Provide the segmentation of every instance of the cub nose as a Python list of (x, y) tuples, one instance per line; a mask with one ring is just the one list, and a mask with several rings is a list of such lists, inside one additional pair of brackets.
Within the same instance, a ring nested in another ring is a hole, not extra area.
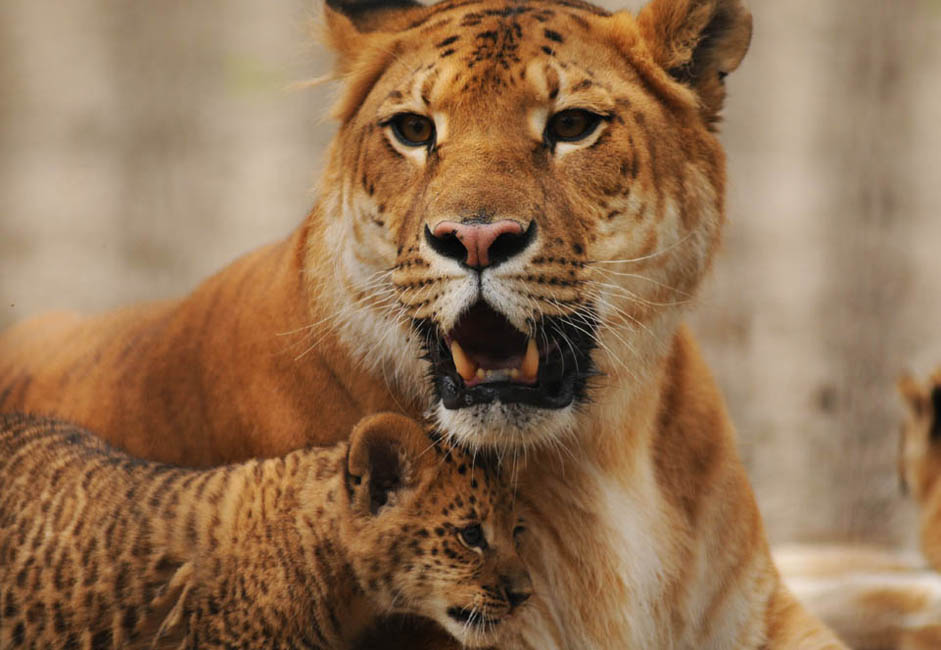
[(532, 584), (529, 576), (525, 571), (517, 574), (503, 577), (502, 584), (505, 596), (510, 606), (511, 610), (514, 610), (530, 598), (533, 592)]
[(510, 220), (502, 220), (492, 223), (461, 223), (450, 221), (439, 222), (432, 231), (426, 226), (425, 232), (426, 240), (431, 248), (440, 255), (457, 260), (469, 267), (479, 270), (490, 266), (494, 266), (522, 252), (530, 242), (534, 233), (534, 222), (525, 232), (518, 222)]

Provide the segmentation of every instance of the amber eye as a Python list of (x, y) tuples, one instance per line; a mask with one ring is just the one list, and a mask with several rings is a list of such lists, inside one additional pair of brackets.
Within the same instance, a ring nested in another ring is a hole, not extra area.
[(401, 113), (393, 117), (388, 123), (396, 137), (403, 144), (410, 147), (430, 146), (434, 144), (435, 134), (435, 129), (433, 121), (427, 117), (413, 113)]
[(581, 109), (569, 109), (557, 113), (551, 117), (546, 127), (546, 138), (549, 143), (562, 142), (573, 142), (583, 139), (593, 133), (602, 118), (597, 114)]
[(482, 528), (479, 523), (464, 527), (458, 531), (458, 536), (461, 543), (471, 549), (485, 549), (487, 545)]

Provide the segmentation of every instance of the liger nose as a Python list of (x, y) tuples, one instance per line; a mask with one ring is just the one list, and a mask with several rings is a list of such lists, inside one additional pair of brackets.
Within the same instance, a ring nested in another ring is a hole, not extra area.
[(534, 233), (534, 223), (525, 231), (520, 223), (510, 220), (501, 220), (491, 223), (462, 223), (450, 221), (439, 222), (433, 229), (426, 228), (426, 239), (430, 247), (442, 256), (457, 260), (469, 267), (480, 270), (487, 267), (496, 265), (520, 253), (528, 246)]

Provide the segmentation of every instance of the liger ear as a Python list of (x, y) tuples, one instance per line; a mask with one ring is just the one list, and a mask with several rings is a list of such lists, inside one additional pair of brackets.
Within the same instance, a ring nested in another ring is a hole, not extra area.
[(345, 78), (347, 87), (333, 111), (334, 117), (344, 122), (352, 117), (389, 64), (397, 54), (398, 34), (426, 15), (432, 9), (410, 0), (326, 0), (324, 7), (324, 38), (337, 55), (334, 73)]
[(433, 458), (432, 444), (419, 423), (412, 419), (393, 413), (382, 413), (364, 418), (355, 426), (351, 435), (347, 463), (347, 483), (354, 509), (362, 514), (376, 515), (381, 507), (386, 505), (394, 493), (415, 483), (420, 469)]
[(379, 31), (390, 31), (382, 27), (402, 20), (402, 16), (422, 5), (414, 0), (325, 0), (328, 12), (345, 15), (356, 29), (362, 32)]
[(393, 33), (405, 28), (428, 8), (412, 0), (325, 0), (325, 21), (327, 41), (340, 56), (341, 67), (351, 65), (363, 51), (372, 36), (378, 33)]
[(716, 121), (725, 96), (724, 77), (739, 66), (748, 49), (752, 33), (752, 16), (742, 0), (653, 0), (636, 16), (640, 33), (655, 62), (676, 80), (693, 89), (699, 98), (707, 121)]

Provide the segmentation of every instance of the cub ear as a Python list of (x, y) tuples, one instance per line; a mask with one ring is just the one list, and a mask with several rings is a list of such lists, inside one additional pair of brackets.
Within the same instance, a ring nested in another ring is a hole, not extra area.
[(923, 414), (927, 405), (927, 394), (925, 390), (921, 385), (907, 370), (897, 381), (897, 388), (903, 400), (910, 409), (914, 415), (919, 416)]
[(937, 440), (941, 439), (941, 385), (935, 384), (932, 389), (931, 394), (931, 404), (932, 406), (930, 414), (931, 420), (931, 427), (930, 431), (932, 440)]
[(742, 0), (653, 0), (637, 15), (637, 23), (641, 34), (656, 63), (676, 80), (692, 88), (700, 99), (705, 116), (710, 122), (716, 120), (725, 98), (724, 77), (739, 66), (749, 47), (752, 31), (752, 16)]
[(416, 483), (419, 469), (435, 455), (430, 450), (432, 445), (420, 424), (414, 420), (394, 413), (383, 413), (362, 418), (355, 426), (351, 434), (347, 463), (347, 484), (351, 497), (352, 506), (358, 513), (376, 515), (382, 506), (386, 505), (395, 492)]

